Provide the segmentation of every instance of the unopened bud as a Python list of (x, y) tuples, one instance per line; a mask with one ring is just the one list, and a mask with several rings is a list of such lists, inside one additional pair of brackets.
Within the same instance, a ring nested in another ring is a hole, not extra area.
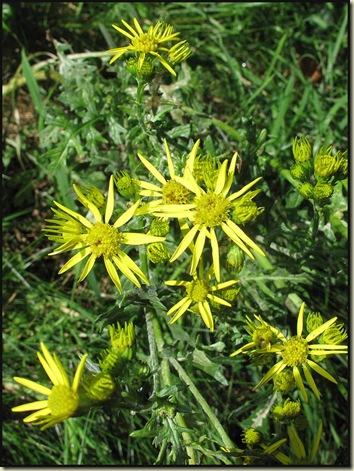
[(297, 162), (304, 162), (309, 161), (312, 155), (312, 149), (311, 145), (309, 141), (306, 137), (296, 137), (293, 141), (292, 148), (294, 157)]

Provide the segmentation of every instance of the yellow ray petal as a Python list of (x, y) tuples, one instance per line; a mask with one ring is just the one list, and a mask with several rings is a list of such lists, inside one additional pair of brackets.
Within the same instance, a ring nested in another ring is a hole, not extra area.
[(108, 53), (117, 51), (117, 53), (110, 59), (109, 64), (111, 64), (124, 54), (127, 50), (129, 48), (125, 47), (124, 48), (112, 49), (107, 51)]
[(192, 173), (193, 171), (194, 164), (195, 158), (197, 154), (199, 147), (200, 143), (200, 139), (198, 139), (195, 143), (191, 151), (187, 161), (186, 164), (186, 166), (183, 175), (185, 178), (186, 174), (186, 169), (188, 169), (189, 173)]
[[(58, 380), (58, 384), (61, 384), (70, 387), (68, 377), (63, 367), (58, 358), (56, 363), (54, 356), (49, 352), (49, 351), (43, 342), (40, 343), (40, 344), (45, 360), (49, 367), (51, 371), (56, 377)], [(41, 355), (39, 351), (37, 354), (38, 358)], [(61, 368), (57, 366), (58, 361), (60, 364)], [(50, 379), (52, 379), (53, 378), (49, 375)]]
[(138, 153), (138, 156), (141, 161), (144, 165), (155, 178), (163, 185), (164, 185), (168, 182), (166, 180), (160, 172), (148, 161), (145, 157)]
[(284, 362), (283, 360), (282, 360), (277, 363), (271, 368), (270, 369), (262, 379), (254, 388), (254, 390), (265, 384), (278, 374), (287, 366)]
[(187, 298), (184, 298), (184, 303), (180, 308), (178, 311), (170, 321), (169, 324), (171, 324), (175, 322), (185, 313), (192, 302), (193, 301)]
[(241, 281), (239, 280), (230, 280), (225, 282), (219, 283), (216, 285), (210, 288), (211, 291), (215, 291), (223, 289)]
[(135, 213), (136, 210), (140, 204), (141, 200), (140, 198), (136, 203), (135, 203), (120, 216), (115, 222), (113, 226), (113, 227), (118, 228), (125, 224), (132, 218)]
[(303, 362), (302, 366), (304, 373), (306, 379), (311, 389), (314, 393), (317, 399), (320, 400), (320, 393), (316, 385), (311, 373), (307, 367), (305, 362), (304, 364)]
[(164, 144), (167, 158), (168, 166), (170, 177), (172, 179), (174, 179), (175, 176), (174, 167), (170, 151), (168, 145), (167, 141), (168, 140), (164, 139)]
[(59, 203), (55, 201), (54, 200), (54, 204), (55, 204), (63, 211), (71, 215), (83, 225), (88, 228), (90, 228), (94, 225), (90, 221), (78, 213), (67, 208)]
[(212, 315), (210, 307), (208, 301), (203, 301), (205, 302), (199, 302), (198, 305), (200, 314), (205, 324), (210, 330), (212, 333), (214, 330), (214, 324)]
[[(265, 256), (265, 253), (242, 231), (239, 226), (234, 223), (231, 219), (227, 219), (226, 223), (231, 230), (243, 241), (249, 245), (249, 246), (255, 250), (261, 255)], [(223, 228), (224, 227), (224, 223), (222, 223)]]
[(215, 187), (215, 190), (214, 190), (216, 194), (220, 194), (224, 188), (224, 187), (226, 180), (226, 170), (228, 162), (226, 159), (222, 164), (219, 170), (217, 179)]
[(302, 393), (304, 397), (304, 401), (307, 402), (308, 402), (308, 396), (303, 383), (300, 372), (297, 366), (294, 366), (293, 369), (293, 375), (297, 386), (300, 390)]
[(114, 256), (113, 259), (116, 264), (116, 259), (122, 261), (131, 271), (135, 273), (149, 286), (149, 282), (146, 276), (142, 271), (128, 255), (121, 251), (120, 253), (119, 251), (119, 258)]
[(337, 319), (337, 317), (333, 317), (333, 318), (323, 324), (317, 328), (308, 335), (305, 340), (308, 342), (310, 342), (315, 338), (325, 331), (328, 327), (335, 323)]
[(106, 257), (104, 257), (104, 261), (106, 269), (111, 279), (117, 288), (120, 293), (122, 293), (122, 286), (116, 269), (112, 262)]
[(93, 267), (96, 260), (96, 256), (92, 253), (86, 263), (79, 279), (78, 278), (78, 282), (79, 282), (83, 281), (90, 272)]
[(223, 305), (230, 307), (231, 307), (231, 304), (223, 299), (215, 295), (213, 295), (209, 293), (207, 296), (208, 298), (217, 303)]
[(81, 191), (75, 184), (73, 186), (74, 190), (79, 197), (84, 201), (87, 208), (91, 211), (95, 218), (96, 222), (102, 222), (102, 217), (100, 212), (96, 205), (93, 204)]
[(337, 382), (333, 376), (329, 374), (329, 373), (316, 363), (314, 361), (307, 359), (307, 364), (314, 370), (319, 374), (321, 375), (330, 381), (336, 384), (337, 384)]
[(163, 283), (169, 286), (186, 286), (191, 282), (179, 280), (168, 280)]
[(40, 410), (46, 408), (48, 404), (48, 400), (44, 400), (40, 401), (36, 401), (11, 408), (11, 411), (16, 412), (23, 412)]
[[(155, 55), (163, 66), (173, 75), (175, 76), (177, 75), (176, 73), (168, 63), (164, 60), (160, 54), (154, 51), (150, 51), (150, 54)], [(161, 42), (166, 41), (166, 39), (162, 39), (164, 40), (158, 41)]]
[(200, 227), (200, 225), (196, 225), (192, 227), (192, 228), (184, 237), (172, 256), (170, 260), (170, 262), (172, 262), (178, 258), (187, 248), (189, 245), (193, 240)]
[(63, 267), (59, 270), (58, 274), (61, 274), (65, 272), (84, 259), (91, 253), (91, 247), (87, 247), (75, 255), (65, 263)]
[(144, 33), (144, 32), (141, 27), (137, 19), (135, 18), (134, 17), (133, 21), (137, 32), (141, 35), (145, 34)]
[(238, 236), (231, 229), (227, 224), (223, 223), (222, 222), (221, 226), (226, 235), (240, 247), (251, 259), (254, 259), (254, 256)]
[(190, 274), (194, 274), (202, 253), (204, 249), (206, 235), (207, 229), (205, 226), (202, 226), (195, 242), (195, 249), (194, 247), (190, 270)]
[(303, 302), (300, 308), (300, 309), (297, 322), (297, 334), (300, 338), (301, 337), (303, 329), (303, 321), (304, 313), (305, 303)]
[(131, 281), (138, 287), (140, 288), (141, 286), (140, 282), (138, 280), (134, 274), (129, 267), (125, 265), (119, 258), (120, 257), (113, 257), (114, 262), (120, 271)]
[(187, 309), (190, 304), (191, 304), (192, 300), (187, 297), (183, 297), (180, 301), (173, 306), (167, 313), (167, 315), (171, 315), (174, 312), (180, 309), (185, 303), (189, 305), (187, 307), (185, 310)]
[(113, 175), (111, 175), (109, 183), (109, 187), (107, 197), (106, 207), (105, 216), (105, 223), (108, 224), (111, 217), (113, 213), (114, 207), (114, 184)]
[(152, 243), (157, 242), (162, 242), (166, 240), (166, 238), (165, 237), (155, 236), (147, 234), (139, 233), (135, 233), (123, 232), (125, 233), (121, 233), (124, 237), (124, 244), (129, 245), (139, 245)]
[(24, 378), (18, 377), (14, 377), (14, 380), (20, 384), (32, 390), (44, 395), (49, 396), (51, 389), (41, 385), (41, 384), (35, 382)]
[(77, 391), (80, 383), (80, 380), (84, 371), (86, 359), (88, 358), (88, 354), (84, 354), (81, 359), (77, 369), (75, 375), (72, 386), (72, 390), (75, 392)]
[(210, 237), (212, 252), (212, 257), (215, 276), (216, 279), (219, 283), (220, 279), (220, 267), (219, 250), (218, 241), (215, 232), (214, 227), (210, 228)]
[(237, 198), (241, 196), (245, 193), (256, 183), (263, 178), (261, 177), (259, 177), (257, 178), (245, 186), (240, 190), (239, 191), (234, 193), (227, 198), (228, 201), (232, 201)]
[(132, 40), (133, 38), (138, 36), (138, 34), (129, 26), (131, 25), (125, 24), (124, 20), (122, 20), (123, 24), (130, 30), (132, 30), (133, 34), (133, 35), (129, 33), (117, 26), (113, 24), (112, 23), (112, 27), (116, 29), (119, 32), (127, 37)]

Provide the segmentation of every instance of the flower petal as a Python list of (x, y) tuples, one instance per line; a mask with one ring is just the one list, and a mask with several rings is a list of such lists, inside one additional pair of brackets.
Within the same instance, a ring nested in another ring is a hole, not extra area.
[(109, 187), (107, 197), (106, 207), (105, 216), (105, 223), (108, 224), (114, 210), (114, 184), (113, 175), (111, 175), (109, 183)]
[(254, 390), (265, 384), (278, 374), (287, 366), (285, 362), (281, 360), (272, 367), (270, 369), (258, 384), (253, 388)]
[(160, 172), (148, 161), (145, 157), (138, 153), (138, 156), (141, 161), (144, 165), (155, 178), (163, 185), (164, 185), (168, 182), (166, 180)]
[(302, 393), (304, 397), (304, 401), (307, 402), (308, 402), (308, 396), (303, 383), (300, 372), (297, 366), (294, 366), (293, 369), (293, 375), (297, 386), (300, 390)]
[(265, 254), (244, 232), (240, 229), (238, 225), (236, 225), (231, 219), (227, 219), (226, 223), (229, 227), (240, 239), (246, 243), (252, 248), (255, 250), (261, 255), (265, 256)]
[(191, 304), (192, 300), (187, 297), (183, 297), (180, 301), (173, 306), (167, 313), (167, 315), (171, 315), (174, 312), (180, 309), (180, 307), (184, 305), (185, 303), (188, 304), (185, 310), (187, 309), (190, 304)]
[(307, 364), (314, 370), (319, 374), (321, 375), (330, 381), (336, 384), (337, 384), (337, 382), (333, 376), (329, 374), (329, 373), (316, 363), (314, 361), (307, 359)]
[(307, 368), (306, 363), (303, 363), (302, 366), (305, 376), (306, 379), (311, 389), (314, 393), (317, 399), (320, 400), (320, 394), (318, 389), (313, 378), (311, 373), (309, 369)]
[(259, 177), (257, 178), (245, 186), (240, 190), (238, 192), (234, 193), (227, 198), (229, 200), (227, 201), (232, 201), (237, 198), (241, 196), (245, 193), (256, 183), (263, 178), (261, 177)]
[(106, 257), (104, 257), (104, 261), (106, 269), (111, 279), (117, 288), (120, 293), (122, 293), (122, 286), (116, 269), (112, 262)]
[(34, 382), (34, 381), (19, 377), (14, 377), (14, 380), (20, 384), (32, 390), (44, 395), (49, 396), (51, 389), (41, 385), (41, 384)]
[(207, 297), (213, 301), (219, 304), (229, 307), (231, 307), (231, 304), (223, 299), (217, 296), (210, 294), (208, 294)]
[(187, 310), (192, 302), (193, 301), (187, 298), (183, 298), (184, 303), (180, 305), (180, 307), (179, 309), (174, 316), (169, 322), (169, 324), (171, 324), (177, 321)]
[(11, 411), (16, 412), (23, 412), (40, 410), (46, 408), (48, 405), (48, 400), (43, 400), (41, 401), (36, 401), (18, 406), (11, 408)]
[(190, 230), (184, 237), (172, 256), (171, 257), (170, 262), (172, 262), (178, 258), (187, 248), (193, 240), (200, 227), (200, 225), (194, 225)]
[(86, 359), (88, 358), (88, 354), (84, 354), (81, 359), (76, 371), (72, 386), (72, 389), (75, 393), (77, 391), (80, 383), (80, 380), (84, 371)]
[(140, 199), (135, 203), (122, 214), (115, 222), (113, 226), (113, 227), (118, 228), (125, 224), (134, 216), (135, 212), (139, 205), (141, 201), (141, 199)]
[(79, 252), (66, 262), (63, 266), (59, 271), (58, 274), (61, 274), (65, 272), (84, 259), (90, 254), (92, 250), (91, 247), (87, 247)]
[(333, 317), (333, 318), (323, 324), (317, 328), (308, 335), (305, 340), (308, 342), (310, 342), (317, 337), (322, 333), (330, 326), (336, 322), (337, 318), (338, 317)]
[(186, 170), (187, 168), (190, 173), (194, 172), (193, 171), (194, 163), (199, 147), (200, 143), (200, 139), (198, 139), (193, 146), (186, 163), (185, 169), (183, 175), (184, 176), (185, 176)]
[(300, 308), (299, 315), (298, 313), (297, 328), (297, 334), (300, 338), (301, 337), (303, 329), (303, 321), (304, 313), (305, 303), (303, 302)]
[(96, 256), (92, 253), (86, 263), (79, 279), (78, 278), (78, 282), (79, 282), (83, 281), (90, 272), (93, 267), (96, 260)]
[(220, 281), (220, 267), (219, 250), (218, 241), (213, 227), (211, 227), (210, 230), (210, 237), (212, 252), (212, 257), (214, 269), (215, 277), (218, 282)]
[(152, 243), (157, 242), (162, 242), (166, 240), (166, 238), (165, 237), (155, 236), (149, 234), (137, 233), (122, 232), (121, 235), (124, 236), (124, 244), (129, 245), (139, 245)]
[(203, 301), (205, 302), (199, 302), (198, 305), (200, 314), (203, 320), (206, 325), (210, 330), (212, 333), (214, 330), (214, 323), (210, 307), (208, 301)]
[(75, 184), (73, 186), (74, 190), (79, 197), (85, 202), (85, 206), (91, 211), (95, 218), (96, 222), (102, 222), (102, 217), (100, 212), (96, 205), (93, 204), (81, 191)]
[(254, 256), (238, 236), (226, 223), (222, 222), (221, 226), (226, 235), (240, 247), (251, 259), (254, 259)]
[(202, 253), (204, 249), (205, 241), (207, 229), (205, 226), (202, 226), (195, 242), (195, 247), (194, 247), (192, 259), (190, 269), (190, 274), (193, 275), (196, 271), (196, 269)]
[(83, 225), (88, 228), (91, 228), (93, 224), (93, 223), (78, 213), (67, 208), (59, 203), (55, 201), (54, 200), (54, 204), (55, 204), (63, 211), (69, 214), (77, 220)]

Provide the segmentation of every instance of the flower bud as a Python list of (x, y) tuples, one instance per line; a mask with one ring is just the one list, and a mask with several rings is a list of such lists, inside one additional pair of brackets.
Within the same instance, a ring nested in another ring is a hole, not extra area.
[(149, 233), (155, 236), (159, 236), (162, 237), (166, 236), (169, 231), (170, 226), (168, 221), (165, 220), (161, 218), (155, 218), (151, 223), (150, 229)]
[(283, 414), (284, 418), (292, 419), (300, 415), (301, 409), (301, 405), (300, 401), (291, 401), (290, 399), (286, 399), (286, 400), (283, 405)]
[(343, 323), (341, 324), (335, 324), (331, 326), (324, 331), (322, 335), (322, 338), (325, 344), (336, 345), (337, 345), (343, 342), (348, 336), (345, 328)]
[(220, 166), (218, 160), (208, 153), (208, 154), (201, 156), (200, 155), (196, 157), (194, 162), (193, 169), (193, 176), (196, 181), (199, 185), (204, 183), (208, 187), (206, 188), (214, 189), (216, 181), (218, 174), (218, 170)]
[(283, 394), (288, 394), (294, 386), (295, 384), (294, 376), (293, 376), (292, 372), (288, 371), (283, 371), (277, 375), (274, 379), (274, 390), (279, 391)]
[(297, 162), (304, 162), (309, 161), (312, 155), (312, 148), (310, 143), (308, 139), (307, 138), (302, 136), (300, 137), (297, 136), (293, 141), (292, 148), (293, 153), (294, 157)]
[(310, 183), (306, 182), (305, 181), (298, 189), (298, 191), (304, 198), (309, 199), (313, 197), (313, 187)]
[(135, 195), (137, 187), (134, 181), (126, 171), (117, 171), (119, 172), (115, 172), (113, 176), (115, 185), (116, 185), (118, 191), (121, 195), (122, 196), (126, 198), (131, 198)]
[(89, 398), (98, 401), (106, 401), (112, 394), (116, 390), (116, 385), (111, 375), (106, 373), (99, 373), (90, 379), (92, 380), (87, 380), (83, 385), (87, 395)]
[(348, 172), (348, 158), (347, 151), (344, 152), (338, 151), (335, 157), (337, 161), (337, 170), (336, 177), (341, 180), (347, 178)]
[(192, 52), (187, 41), (184, 40), (179, 42), (173, 46), (172, 46), (168, 52), (169, 61), (173, 63), (179, 63), (185, 60), (192, 55)]
[(318, 182), (314, 188), (313, 191), (313, 197), (317, 200), (322, 200), (330, 197), (333, 193), (333, 186), (328, 183), (322, 182)]
[(242, 438), (242, 442), (247, 444), (249, 446), (253, 446), (260, 443), (262, 440), (262, 434), (254, 428), (250, 428), (246, 430), (242, 433), (242, 434), (244, 438)]
[(314, 170), (318, 177), (327, 178), (333, 176), (336, 172), (338, 168), (338, 164), (336, 158), (331, 155), (322, 152), (326, 152), (322, 149), (315, 155), (314, 162)]
[(118, 321), (116, 326), (112, 325), (109, 326), (109, 330), (111, 345), (113, 349), (118, 349), (123, 355), (127, 348), (133, 347), (135, 340), (135, 331), (133, 323), (131, 321), (128, 325), (125, 321), (124, 327), (121, 327)]
[[(104, 209), (106, 201), (106, 197), (103, 194), (98, 188), (93, 185), (85, 186), (81, 186), (80, 184), (79, 189), (84, 196), (86, 198), (97, 207), (100, 211)], [(78, 199), (83, 206), (88, 207), (87, 204), (83, 198), (81, 198), (78, 194)]]
[(164, 262), (170, 258), (170, 254), (167, 248), (163, 242), (154, 242), (156, 243), (151, 243), (146, 246), (147, 254), (147, 255), (149, 259), (152, 263), (159, 263)]
[(254, 191), (250, 191), (236, 201), (234, 205), (234, 209), (231, 215), (232, 220), (237, 224), (245, 224), (255, 220), (256, 217), (264, 211), (264, 208), (258, 208), (256, 204), (251, 199), (263, 190), (256, 190)]
[(307, 315), (306, 322), (306, 328), (308, 332), (309, 333), (310, 333), (323, 324), (323, 319), (320, 313), (318, 312), (312, 312), (312, 311)]
[(226, 267), (228, 271), (236, 274), (240, 272), (242, 269), (244, 265), (245, 261), (245, 253), (239, 246), (235, 245), (228, 250), (226, 258)]
[(295, 163), (290, 169), (290, 173), (293, 178), (297, 180), (304, 181), (306, 178), (306, 173), (304, 167), (299, 163)]

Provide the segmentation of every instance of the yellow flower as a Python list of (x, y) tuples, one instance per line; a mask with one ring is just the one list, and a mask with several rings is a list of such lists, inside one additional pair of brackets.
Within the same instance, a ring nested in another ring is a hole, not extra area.
[[(237, 156), (236, 152), (231, 161), (230, 166), (227, 173), (228, 161), (224, 161), (220, 168), (214, 189), (209, 189), (206, 193), (197, 183), (189, 167), (185, 169), (185, 175), (181, 177), (175, 176), (176, 182), (181, 184), (193, 194), (194, 198), (192, 204), (165, 204), (157, 206), (153, 211), (155, 216), (174, 217), (180, 219), (186, 218), (192, 226), (183, 231), (184, 237), (169, 261), (174, 262), (189, 246), (192, 250), (193, 254), (190, 271), (190, 275), (194, 274), (205, 246), (206, 238), (210, 239), (212, 251), (212, 258), (216, 279), (220, 282), (219, 246), (216, 231), (219, 228), (252, 259), (255, 258), (246, 245), (246, 244), (264, 256), (264, 252), (232, 221), (230, 214), (237, 203), (237, 199), (247, 192), (261, 177), (256, 179), (238, 191), (228, 196), (234, 178)], [(195, 245), (193, 244), (196, 236)]]
[(80, 398), (78, 392), (80, 382), (84, 369), (85, 362), (88, 355), (86, 354), (82, 357), (75, 374), (74, 379), (71, 386), (67, 375), (60, 361), (56, 355), (50, 353), (42, 342), (41, 347), (43, 355), (39, 352), (37, 354), (42, 365), (53, 385), (51, 389), (40, 384), (24, 378), (14, 377), (15, 381), (28, 388), (43, 395), (49, 397), (45, 400), (37, 401), (22, 405), (12, 408), (12, 411), (17, 412), (35, 411), (24, 419), (25, 423), (33, 423), (36, 425), (42, 425), (41, 430), (44, 430), (73, 416), (76, 412), (80, 404)]
[(114, 181), (112, 175), (109, 184), (105, 214), (103, 223), (99, 208), (85, 197), (81, 191), (73, 184), (74, 189), (80, 200), (85, 202), (85, 206), (89, 209), (95, 218), (95, 222), (92, 222), (78, 213), (54, 201), (59, 210), (53, 208), (53, 212), (57, 215), (57, 219), (48, 219), (49, 224), (45, 227), (44, 231), (49, 239), (62, 244), (62, 245), (49, 255), (54, 255), (71, 250), (80, 249), (60, 270), (58, 274), (62, 274), (84, 259), (89, 256), (78, 281), (84, 280), (92, 269), (97, 258), (103, 256), (105, 266), (110, 277), (119, 291), (122, 292), (122, 286), (117, 272), (117, 268), (130, 280), (137, 286), (141, 286), (136, 276), (137, 274), (146, 284), (150, 284), (145, 275), (130, 257), (121, 250), (122, 245), (141, 245), (165, 240), (165, 238), (150, 235), (120, 231), (119, 229), (133, 217), (141, 201), (139, 200), (120, 216), (113, 225), (109, 224), (114, 208)]
[(215, 291), (222, 290), (240, 281), (238, 280), (231, 280), (212, 286), (210, 284), (212, 270), (210, 270), (204, 279), (201, 273), (199, 277), (194, 275), (192, 281), (173, 280), (165, 281), (165, 284), (169, 286), (183, 286), (188, 294), (167, 312), (167, 316), (175, 313), (169, 324), (176, 322), (189, 308), (193, 312), (197, 312), (202, 318), (205, 324), (213, 333), (214, 329), (214, 323), (210, 306), (209, 300), (225, 306), (231, 307), (231, 304), (223, 299), (215, 295)]
[(271, 326), (262, 319), (261, 316), (254, 315), (258, 323), (254, 322), (246, 315), (246, 323), (249, 325), (245, 329), (250, 336), (252, 337), (252, 341), (248, 343), (242, 347), (231, 354), (230, 357), (232, 357), (244, 352), (254, 347), (260, 347), (263, 353), (265, 347), (267, 352), (270, 352), (273, 343), (276, 341), (278, 332), (275, 328)]
[[(337, 381), (323, 368), (313, 361), (309, 359), (310, 355), (320, 356), (334, 354), (347, 354), (347, 346), (324, 344), (311, 344), (312, 341), (337, 321), (337, 316), (331, 319), (314, 330), (304, 338), (302, 335), (304, 322), (303, 322), (305, 302), (303, 303), (299, 312), (297, 324), (297, 335), (293, 336), (288, 339), (279, 331), (277, 331), (277, 336), (282, 342), (282, 344), (276, 344), (271, 346), (269, 352), (280, 354), (282, 358), (279, 362), (274, 365), (256, 386), (255, 389), (265, 384), (273, 378), (280, 374), (285, 368), (292, 368), (293, 375), (297, 386), (302, 393), (305, 401), (307, 402), (308, 398), (301, 375), (299, 367), (300, 365), (308, 384), (318, 400), (320, 400), (320, 394), (316, 385), (309, 367), (333, 383), (337, 384)], [(267, 351), (266, 349), (260, 349), (260, 353)]]
[(121, 20), (127, 31), (115, 25), (112, 25), (116, 30), (125, 36), (131, 41), (129, 46), (114, 48), (106, 52), (115, 53), (110, 62), (111, 64), (126, 52), (134, 52), (138, 53), (138, 69), (141, 69), (147, 53), (157, 58), (160, 62), (172, 75), (176, 76), (176, 73), (159, 52), (170, 53), (170, 58), (175, 62), (186, 59), (190, 55), (188, 45), (185, 41), (181, 41), (170, 49), (164, 46), (168, 41), (179, 41), (180, 32), (173, 32), (173, 26), (160, 22), (153, 26), (149, 26), (148, 31), (144, 32), (136, 18), (133, 18), (134, 27), (130, 26), (126, 21)]
[[(153, 176), (157, 179), (161, 186), (156, 185), (152, 183), (139, 180), (138, 185), (143, 189), (139, 191), (139, 195), (158, 198), (153, 202), (156, 206), (164, 204), (172, 205), (181, 204), (186, 208), (193, 195), (185, 186), (177, 182), (174, 166), (169, 148), (166, 139), (164, 139), (164, 143), (170, 177), (168, 180), (142, 155), (138, 154), (140, 160)], [(192, 149), (189, 155), (185, 166), (184, 177), (188, 168), (191, 173), (192, 172), (196, 155), (198, 151), (201, 140), (197, 140)]]

